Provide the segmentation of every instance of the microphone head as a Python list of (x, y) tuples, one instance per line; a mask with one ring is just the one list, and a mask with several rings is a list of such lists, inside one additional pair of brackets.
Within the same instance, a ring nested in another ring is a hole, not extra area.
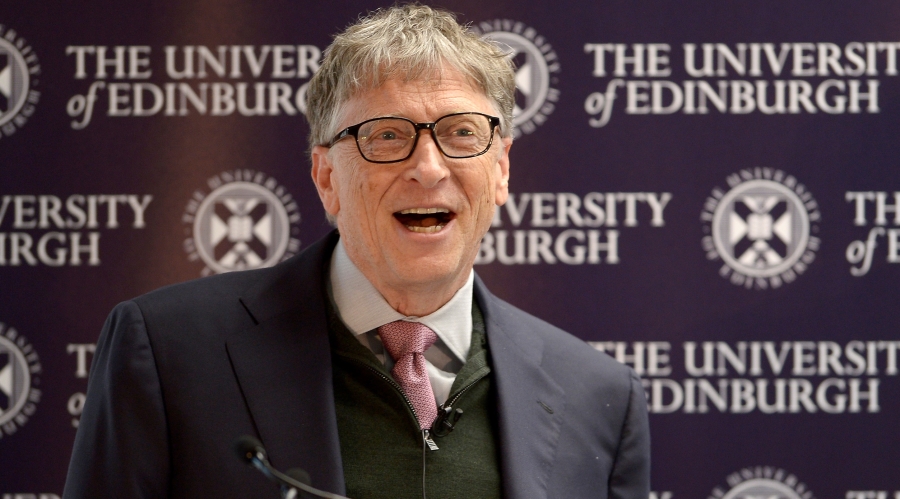
[(235, 452), (240, 459), (248, 464), (251, 464), (253, 459), (258, 455), (261, 454), (263, 459), (267, 458), (265, 449), (260, 441), (253, 437), (248, 435), (243, 435), (234, 440), (232, 446)]
[(305, 485), (311, 486), (311, 479), (309, 474), (304, 470), (300, 468), (292, 468), (287, 470), (285, 474), (295, 480)]

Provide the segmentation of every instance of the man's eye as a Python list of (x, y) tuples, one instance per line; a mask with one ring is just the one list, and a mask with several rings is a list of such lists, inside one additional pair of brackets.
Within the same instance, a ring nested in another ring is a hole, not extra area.
[(384, 140), (392, 140), (397, 138), (397, 136), (395, 132), (391, 131), (386, 131), (379, 134), (377, 138)]
[(454, 136), (465, 137), (473, 135), (475, 135), (473, 131), (469, 129), (459, 129), (454, 132)]

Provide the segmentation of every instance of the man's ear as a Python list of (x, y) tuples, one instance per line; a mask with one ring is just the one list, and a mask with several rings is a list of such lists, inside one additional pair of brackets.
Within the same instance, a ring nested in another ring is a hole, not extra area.
[(495, 201), (496, 206), (501, 206), (506, 203), (509, 193), (509, 152), (513, 141), (511, 137), (505, 137), (501, 139), (502, 141), (502, 151), (497, 166), (497, 171)]
[(314, 146), (311, 155), (312, 166), (311, 171), (311, 176), (316, 188), (321, 201), (326, 212), (332, 216), (336, 216), (340, 209), (339, 197), (334, 180), (334, 170), (332, 161), (328, 154), (331, 149), (321, 146)]

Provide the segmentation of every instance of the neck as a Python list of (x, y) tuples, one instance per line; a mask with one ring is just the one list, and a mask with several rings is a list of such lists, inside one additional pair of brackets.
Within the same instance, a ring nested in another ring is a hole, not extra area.
[(428, 315), (436, 311), (452, 299), (458, 290), (465, 284), (468, 277), (468, 272), (458, 278), (447, 283), (426, 283), (411, 285), (405, 285), (401, 288), (377, 283), (367, 276), (391, 307), (403, 315), (420, 317)]
[[(467, 283), (474, 261), (474, 256), (468, 266), (463, 266), (461, 270), (451, 272), (447, 275), (442, 275), (435, 279), (415, 279), (412, 275), (402, 276), (392, 272), (384, 272), (386, 266), (367, 261), (365, 257), (356, 253), (354, 248), (344, 242), (344, 249), (348, 258), (394, 310), (406, 316), (423, 317), (435, 312), (452, 299), (456, 292)], [(442, 274), (425, 271), (417, 276)]]

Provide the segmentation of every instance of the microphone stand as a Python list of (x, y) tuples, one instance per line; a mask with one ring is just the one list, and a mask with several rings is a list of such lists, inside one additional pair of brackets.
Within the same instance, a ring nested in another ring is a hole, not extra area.
[[(252, 437), (246, 435), (234, 440), (234, 449), (240, 459), (257, 469), (272, 481), (281, 486), (283, 498), (292, 499), (297, 497), (296, 490), (304, 492), (313, 496), (329, 499), (349, 499), (343, 496), (316, 489), (286, 474), (280, 472), (269, 463), (266, 450), (259, 441)], [(302, 470), (296, 470), (296, 475), (305, 474)]]

